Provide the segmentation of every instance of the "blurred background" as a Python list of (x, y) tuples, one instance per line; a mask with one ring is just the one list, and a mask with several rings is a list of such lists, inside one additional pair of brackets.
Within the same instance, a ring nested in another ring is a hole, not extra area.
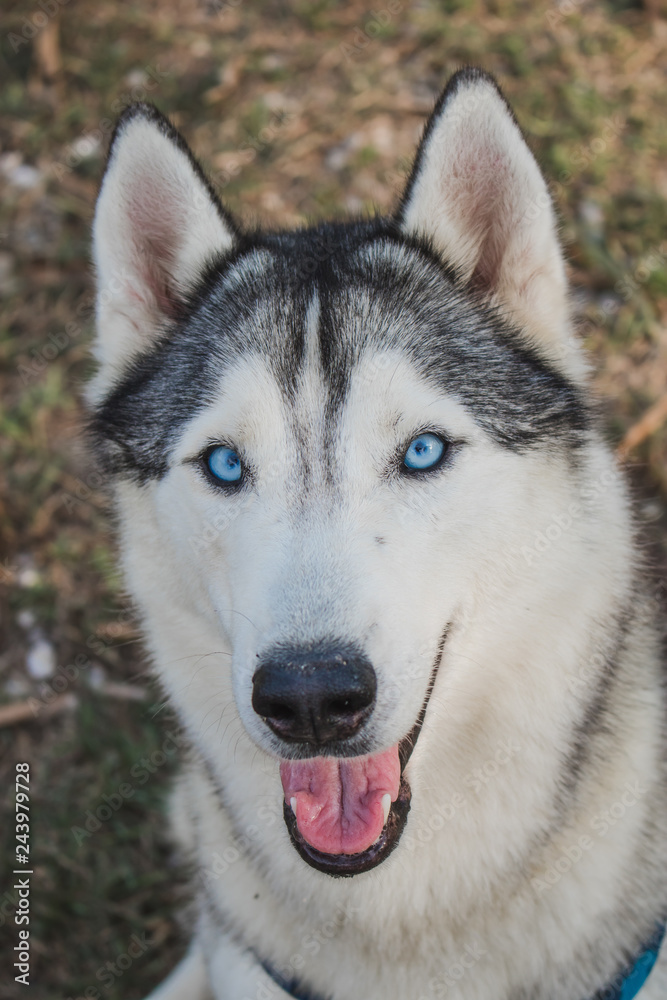
[[(401, 190), (425, 116), (450, 73), (469, 61), (496, 73), (547, 176), (559, 212), (581, 334), (586, 341), (610, 439), (632, 471), (642, 524), (653, 541), (657, 589), (663, 574), (658, 545), (667, 535), (667, 72), (667, 5), (662, 1), (425, 0), (360, 2), (251, 0), (152, 0), (116, 3), (99, 0), (4, 1), (1, 32), (0, 215), (0, 780), (4, 814), (0, 820), (0, 993), (1, 997), (140, 999), (183, 953), (176, 913), (184, 899), (184, 877), (170, 857), (164, 818), (165, 791), (182, 752), (168, 708), (148, 676), (134, 617), (114, 567), (114, 542), (104, 482), (85, 451), (81, 389), (91, 369), (88, 353), (93, 311), (89, 228), (111, 128), (120, 109), (134, 100), (151, 100), (176, 123), (206, 167), (221, 197), (244, 225), (286, 226), (335, 214), (392, 208)], [(29, 990), (13, 981), (14, 773), (17, 760), (31, 762), (32, 984)]]

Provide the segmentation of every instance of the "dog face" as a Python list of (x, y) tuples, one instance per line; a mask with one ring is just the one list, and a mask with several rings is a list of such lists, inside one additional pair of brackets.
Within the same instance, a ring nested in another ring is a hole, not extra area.
[[(91, 390), (94, 431), (104, 463), (117, 484), (125, 564), (168, 686), (182, 708), (187, 727), (210, 761), (230, 752), (232, 738), (258, 748), (280, 765), (288, 830), (307, 863), (333, 874), (355, 874), (379, 863), (397, 845), (411, 799), (404, 772), (437, 679), (440, 701), (481, 683), (477, 672), (437, 674), (449, 632), (477, 619), (481, 603), (521, 585), (512, 567), (557, 497), (567, 503), (573, 453), (585, 439), (588, 417), (577, 386), (583, 367), (569, 336), (563, 268), (545, 184), (502, 97), (489, 77), (470, 70), (454, 77), (433, 114), (397, 217), (276, 234), (241, 235), (222, 210), (181, 140), (155, 111), (140, 105), (125, 114), (115, 135), (95, 217), (95, 251), (99, 282), (97, 353), (101, 367)], [(491, 615), (484, 628), (503, 628)]]

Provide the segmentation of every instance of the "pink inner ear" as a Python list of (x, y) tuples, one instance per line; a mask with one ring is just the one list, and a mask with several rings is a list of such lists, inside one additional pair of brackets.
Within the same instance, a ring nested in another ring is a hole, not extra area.
[(478, 246), (477, 261), (470, 279), (471, 284), (478, 289), (492, 292), (498, 287), (504, 258), (516, 224), (512, 202), (512, 186), (514, 182), (512, 167), (506, 155), (496, 147), (486, 148), (471, 148), (458, 164), (458, 196), (456, 200), (459, 207), (461, 228), (473, 234)]
[(174, 204), (173, 195), (166, 184), (164, 192), (160, 192), (152, 185), (145, 185), (132, 193), (128, 200), (127, 213), (134, 260), (138, 281), (129, 294), (151, 310), (157, 309), (164, 316), (171, 319), (177, 315), (181, 301), (175, 278), (178, 246), (182, 238), (183, 214)]

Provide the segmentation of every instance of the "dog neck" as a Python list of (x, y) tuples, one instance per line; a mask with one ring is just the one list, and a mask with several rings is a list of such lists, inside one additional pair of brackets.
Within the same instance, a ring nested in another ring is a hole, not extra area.
[[(632, 962), (624, 966), (609, 984), (596, 992), (589, 1000), (633, 1000), (645, 985), (655, 964), (667, 930), (667, 924), (663, 923), (657, 926), (655, 933)], [(315, 992), (294, 978), (288, 980), (283, 976), (268, 962), (258, 957), (262, 968), (281, 990), (294, 1000), (332, 1000)]]
[(667, 928), (667, 924), (663, 923), (656, 927), (656, 931), (635, 960), (624, 967), (607, 987), (597, 992), (591, 1000), (632, 1000), (638, 995), (648, 979), (657, 959)]

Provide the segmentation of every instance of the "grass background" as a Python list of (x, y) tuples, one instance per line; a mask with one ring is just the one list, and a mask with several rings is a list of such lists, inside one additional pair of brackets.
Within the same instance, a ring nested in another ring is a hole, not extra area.
[[(142, 762), (163, 745), (170, 718), (148, 678), (133, 618), (114, 567), (114, 546), (104, 489), (81, 440), (81, 389), (90, 371), (88, 348), (92, 325), (90, 225), (108, 137), (117, 111), (134, 99), (150, 99), (182, 129), (227, 204), (243, 223), (280, 225), (396, 204), (424, 118), (451, 71), (470, 61), (496, 73), (553, 188), (571, 273), (575, 305), (614, 443), (625, 438), (643, 518), (656, 538), (665, 537), (667, 325), (667, 7), (664, 2), (476, 0), (356, 3), (263, 0), (110, 2), (38, 0), (3, 5), (0, 105), (0, 292), (3, 304), (0, 337), (0, 772), (4, 811), (0, 824), (0, 993), (3, 998), (120, 997), (130, 1000), (147, 994), (184, 948), (173, 916), (183, 896), (182, 875), (172, 863), (164, 834), (164, 795), (179, 754), (171, 752), (142, 783)], [(12, 980), (13, 777), (17, 760), (32, 765), (32, 986), (27, 990)], [(124, 783), (133, 792), (90, 837), (72, 833)], [(150, 945), (120, 976), (104, 974), (105, 965), (126, 953), (135, 933)], [(39, 657), (55, 672), (41, 680), (33, 674)], [(27, 703), (30, 717), (12, 722)]]

